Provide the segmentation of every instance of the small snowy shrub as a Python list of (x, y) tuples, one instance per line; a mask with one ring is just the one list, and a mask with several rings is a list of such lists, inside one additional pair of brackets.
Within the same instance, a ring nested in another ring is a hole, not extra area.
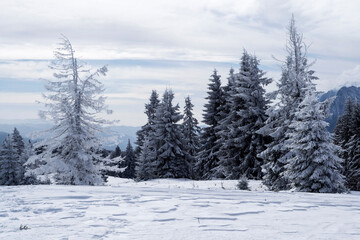
[(248, 179), (244, 176), (242, 176), (239, 180), (237, 186), (238, 189), (243, 190), (250, 190), (248, 184)]

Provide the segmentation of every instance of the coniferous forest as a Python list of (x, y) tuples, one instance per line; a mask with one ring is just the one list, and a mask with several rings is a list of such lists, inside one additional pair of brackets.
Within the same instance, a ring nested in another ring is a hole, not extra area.
[[(42, 141), (26, 142), (17, 129), (5, 139), (0, 149), (0, 185), (50, 184), (81, 185), (103, 185), (109, 176), (134, 179), (140, 181), (162, 178), (182, 178), (198, 180), (228, 179), (246, 181), (246, 179), (261, 180), (270, 190), (275, 191), (294, 189), (301, 192), (340, 193), (350, 190), (360, 190), (360, 106), (357, 101), (348, 99), (344, 115), (338, 118), (334, 134), (329, 133), (327, 119), (332, 98), (320, 103), (316, 83), (321, 80), (316, 77), (316, 65), (308, 59), (308, 49), (301, 32), (297, 30), (294, 16), (287, 27), (286, 58), (281, 61), (281, 79), (272, 79), (268, 77), (256, 55), (243, 50), (238, 67), (221, 74), (215, 69), (209, 75), (206, 102), (203, 109), (203, 119), (201, 123), (194, 116), (191, 96), (185, 98), (183, 110), (174, 101), (175, 92), (169, 88), (162, 93), (152, 90), (144, 110), (148, 120), (137, 133), (137, 140), (134, 146), (129, 142), (123, 152), (118, 146), (114, 151), (103, 150), (100, 137), (104, 125), (110, 125), (114, 123), (98, 117), (100, 113), (111, 114), (103, 95), (105, 88), (100, 79), (108, 73), (107, 65), (95, 70), (90, 69), (77, 57), (70, 40), (63, 36), (54, 54), (54, 59), (50, 67), (54, 77), (46, 82), (42, 103), (46, 110), (40, 112), (41, 117), (52, 121), (54, 125), (47, 133)], [(276, 89), (271, 92), (266, 92), (266, 86), (276, 83)]]

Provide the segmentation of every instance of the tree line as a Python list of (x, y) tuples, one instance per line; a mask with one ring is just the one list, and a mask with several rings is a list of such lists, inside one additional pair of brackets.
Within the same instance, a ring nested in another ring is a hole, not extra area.
[[(190, 97), (186, 98), (182, 114), (179, 105), (173, 103), (175, 93), (167, 88), (160, 99), (156, 90), (152, 91), (149, 101), (145, 106), (147, 122), (137, 133), (136, 149), (129, 142), (125, 157), (115, 151), (109, 155), (101, 149), (101, 140), (97, 137), (103, 124), (112, 123), (97, 117), (98, 112), (112, 113), (105, 104), (105, 98), (101, 95), (105, 88), (97, 78), (107, 73), (106, 65), (93, 72), (75, 58), (75, 52), (69, 40), (63, 36), (61, 44), (55, 52), (55, 59), (50, 67), (54, 72), (55, 79), (46, 83), (48, 93), (44, 95), (47, 111), (40, 112), (42, 117), (52, 120), (55, 124), (50, 131), (52, 136), (30, 148), (34, 151), (26, 157), (21, 157), (15, 146), (18, 141), (15, 132), (3, 144), (0, 157), (0, 177), (2, 185), (21, 184), (25, 183), (17, 180), (11, 183), (7, 179), (23, 176), (34, 182), (49, 182), (61, 184), (85, 184), (95, 185), (102, 184), (109, 175), (145, 180), (156, 178), (227, 179), (252, 179), (261, 180), (272, 190), (276, 191), (294, 188), (298, 191), (317, 192), (344, 192), (347, 188), (359, 191), (359, 175), (358, 146), (360, 135), (357, 131), (360, 117), (359, 104), (348, 101), (344, 116), (340, 117), (335, 132), (335, 142), (327, 129), (326, 119), (331, 101), (319, 102), (315, 83), (316, 77), (307, 58), (307, 48), (303, 41), (302, 34), (297, 31), (294, 18), (290, 22), (286, 47), (287, 55), (281, 67), (281, 78), (276, 82), (277, 90), (267, 94), (264, 88), (272, 82), (261, 68), (259, 59), (244, 49), (238, 70), (230, 69), (226, 84), (222, 85), (220, 76), (215, 69), (210, 77), (202, 122), (207, 125), (201, 129), (193, 113), (193, 106)], [(15, 169), (5, 174), (3, 169)]]

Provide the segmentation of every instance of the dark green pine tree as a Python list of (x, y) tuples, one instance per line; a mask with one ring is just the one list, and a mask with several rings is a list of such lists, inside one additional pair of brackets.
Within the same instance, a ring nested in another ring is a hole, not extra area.
[(109, 158), (112, 159), (118, 157), (122, 155), (122, 152), (119, 146), (118, 147), (118, 144), (113, 152), (112, 151)]
[(194, 105), (191, 102), (191, 100), (189, 96), (185, 99), (184, 116), (182, 126), (182, 131), (184, 136), (184, 140), (186, 144), (188, 149), (187, 150), (189, 154), (190, 172), (190, 174), (191, 178), (195, 178), (195, 174), (193, 170), (194, 169), (196, 156), (200, 147), (199, 136), (200, 130), (197, 119), (193, 116), (193, 109)]
[(152, 126), (154, 125), (154, 121), (156, 116), (156, 110), (160, 102), (158, 94), (155, 89), (153, 90), (150, 97), (149, 102), (148, 104), (145, 104), (145, 113), (147, 116), (147, 123), (143, 126), (141, 128), (136, 134), (137, 134), (137, 141), (134, 143), (137, 145), (135, 149), (135, 155), (138, 159), (141, 153), (141, 150), (147, 136), (149, 136), (152, 131), (153, 131)]
[(18, 185), (26, 183), (25, 174), (25, 168), (24, 164), (27, 160), (29, 156), (25, 152), (25, 145), (22, 137), (17, 129), (15, 128), (12, 134), (8, 135), (4, 141), (2, 147), (0, 151), (0, 185)]
[(133, 179), (135, 178), (135, 174), (136, 160), (134, 151), (132, 146), (129, 139), (128, 142), (125, 153), (124, 160), (125, 160), (124, 163), (126, 168), (122, 174), (122, 177), (125, 178), (129, 178)]
[(216, 168), (219, 164), (219, 160), (216, 154), (219, 148), (217, 141), (220, 138), (216, 132), (216, 128), (218, 125), (221, 118), (219, 111), (221, 106), (224, 102), (223, 98), (223, 94), (221, 86), (220, 75), (217, 74), (216, 68), (210, 78), (210, 82), (208, 85), (208, 95), (206, 98), (208, 101), (205, 106), (203, 117), (203, 121), (207, 126), (202, 129), (200, 136), (200, 141), (201, 147), (197, 157), (197, 160), (195, 168), (196, 174), (199, 179), (210, 179), (218, 177), (217, 175)]
[(17, 184), (24, 184), (25, 182), (25, 167), (24, 165), (27, 160), (27, 156), (25, 154), (25, 145), (22, 137), (17, 129), (15, 127), (11, 136), (12, 138), (13, 149), (15, 150), (16, 154), (14, 157), (17, 163), (16, 164)]
[(173, 106), (172, 102), (174, 97), (172, 90), (166, 90), (163, 96), (162, 102), (159, 105), (156, 112), (156, 116), (153, 127), (154, 131), (149, 137), (150, 141), (150, 145), (154, 150), (155, 155), (152, 159), (154, 160), (153, 164), (155, 176), (153, 177), (162, 178), (190, 178), (190, 167), (188, 150), (181, 130), (181, 126), (177, 123), (182, 119), (182, 115), (179, 112), (179, 105)]
[(346, 185), (350, 190), (360, 190), (360, 125), (360, 106), (356, 100), (353, 102), (348, 98), (345, 109), (345, 113), (338, 120), (337, 124), (335, 128), (335, 143), (339, 145), (342, 149), (340, 154), (344, 159), (344, 169), (343, 174), (345, 175)]
[[(343, 159), (344, 159), (343, 166), (343, 173), (346, 177), (348, 173), (349, 162), (348, 164), (349, 156), (349, 155), (348, 151), (345, 151), (349, 142), (351, 138), (355, 135), (356, 125), (354, 110), (354, 104), (351, 99), (350, 96), (346, 101), (344, 114), (339, 117), (336, 124), (334, 131), (334, 143), (342, 148), (344, 150), (339, 152), (339, 156)], [(345, 178), (348, 179), (348, 177)]]
[(222, 165), (225, 163), (220, 163), (224, 156), (228, 152), (223, 151), (223, 143), (228, 139), (229, 135), (229, 130), (228, 126), (231, 124), (232, 118), (228, 116), (233, 114), (231, 111), (232, 105), (231, 99), (233, 92), (237, 74), (234, 74), (234, 70), (235, 69), (231, 68), (229, 73), (228, 82), (226, 86), (221, 87), (222, 91), (222, 96), (221, 98), (222, 102), (218, 109), (218, 123), (215, 127), (215, 131), (218, 138), (216, 141), (215, 149), (217, 149), (216, 156), (220, 160), (219, 165), (215, 168), (217, 178), (226, 178), (225, 167), (224, 169)]
[(6, 139), (4, 140), (0, 149), (0, 185), (18, 185), (17, 162), (18, 164), (18, 162), (16, 158), (17, 153), (16, 149), (13, 148), (12, 137), (11, 135), (8, 135)]
[(139, 181), (145, 181), (151, 179), (153, 179), (155, 175), (154, 172), (154, 167), (155, 149), (151, 146), (149, 138), (149, 136), (148, 136), (146, 137), (145, 138), (144, 143), (141, 147), (140, 154), (136, 162), (135, 172), (136, 180)]
[(264, 97), (265, 90), (262, 88), (271, 82), (271, 79), (265, 78), (263, 72), (258, 68), (259, 62), (256, 58), (251, 56), (244, 50), (241, 62), (240, 73), (235, 75), (233, 84), (230, 87), (228, 100), (230, 107), (229, 114), (221, 121), (219, 126), (221, 139), (219, 140), (222, 144), (218, 153), (220, 163), (217, 170), (228, 179), (238, 179), (245, 174), (247, 178), (261, 179), (261, 168), (262, 162), (256, 155), (265, 149), (265, 144), (264, 137), (256, 132), (264, 125), (266, 118), (265, 112), (267, 103)]

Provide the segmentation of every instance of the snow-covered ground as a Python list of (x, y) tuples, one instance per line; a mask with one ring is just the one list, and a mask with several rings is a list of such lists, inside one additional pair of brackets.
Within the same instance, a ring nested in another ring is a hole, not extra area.
[[(235, 190), (236, 181), (220, 181), (156, 180), (138, 183), (123, 179), (110, 179), (109, 186), (96, 187), (84, 186), (36, 186), (0, 187), (0, 239), (38, 239), (42, 240), (65, 239), (183, 239), (242, 239), (246, 240), (257, 239), (312, 239), (337, 239), (341, 240), (360, 239), (360, 192), (354, 192), (350, 194), (318, 194), (287, 192), (268, 192), (260, 182), (250, 182), (251, 191)], [(27, 226), (28, 230), (20, 230), (20, 225)]]

